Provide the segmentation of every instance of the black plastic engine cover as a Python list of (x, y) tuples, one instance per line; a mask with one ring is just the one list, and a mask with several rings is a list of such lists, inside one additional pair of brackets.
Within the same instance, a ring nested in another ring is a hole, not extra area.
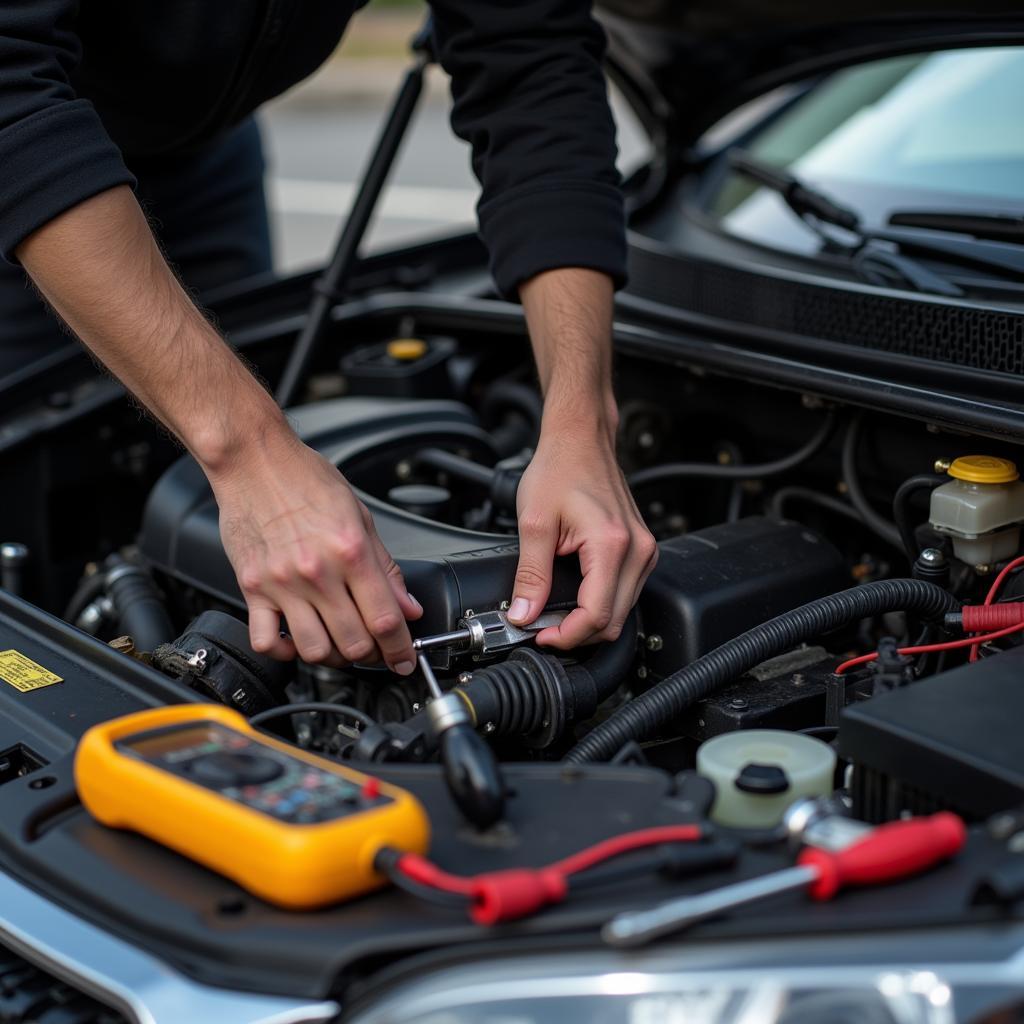
[(874, 823), (897, 819), (905, 813), (924, 814), (947, 808), (972, 821), (1024, 804), (1024, 756), (1021, 748), (1020, 723), (1024, 708), (1024, 648), (1019, 647), (846, 707), (839, 718), (839, 754), (853, 764), (852, 789), (854, 816)]
[(659, 561), (642, 594), (640, 605), (649, 648), (647, 667), (653, 675), (661, 678), (737, 635), (788, 610), (851, 585), (848, 571), (838, 550), (819, 535), (797, 523), (753, 517), (708, 528), (660, 543)]
[[(394, 466), (424, 447), (435, 446), (464, 451), (483, 462), (496, 459), (488, 437), (469, 408), (458, 402), (354, 397), (316, 403), (288, 412), (298, 436), (340, 468), (371, 512), (382, 541), (401, 566), (408, 586), (426, 610), (415, 629), (418, 636), (451, 629), (466, 610), (491, 610), (510, 597), (519, 545), (509, 536), (467, 530), (423, 518), (382, 501), (368, 491), (383, 493), (394, 483)], [(197, 463), (187, 456), (171, 467), (154, 488), (147, 503), (139, 542), (142, 553), (160, 572), (232, 607), (245, 608), (219, 535), (217, 503)], [(551, 603), (572, 603), (580, 581), (575, 558), (557, 563)]]

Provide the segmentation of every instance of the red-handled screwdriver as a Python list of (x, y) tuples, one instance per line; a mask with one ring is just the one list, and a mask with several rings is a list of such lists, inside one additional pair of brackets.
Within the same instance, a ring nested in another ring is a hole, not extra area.
[(806, 889), (813, 900), (829, 900), (843, 887), (873, 885), (912, 876), (956, 854), (966, 841), (966, 829), (960, 817), (948, 812), (941, 812), (927, 817), (915, 818), (879, 826), (862, 839), (839, 851), (807, 847), (798, 857), (797, 866), (701, 894), (670, 901), (650, 910), (620, 914), (603, 926), (602, 937), (611, 945), (622, 947), (642, 945), (658, 937), (690, 926), (699, 921), (770, 896), (798, 889)]

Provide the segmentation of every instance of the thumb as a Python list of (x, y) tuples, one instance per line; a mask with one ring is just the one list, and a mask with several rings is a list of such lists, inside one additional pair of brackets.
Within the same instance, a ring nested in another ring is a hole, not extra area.
[(558, 536), (556, 521), (545, 519), (541, 520), (520, 516), (519, 526), (520, 554), (513, 589), (513, 598), (508, 611), (508, 620), (520, 624), (527, 624), (537, 618), (543, 610), (550, 594), (553, 564)]

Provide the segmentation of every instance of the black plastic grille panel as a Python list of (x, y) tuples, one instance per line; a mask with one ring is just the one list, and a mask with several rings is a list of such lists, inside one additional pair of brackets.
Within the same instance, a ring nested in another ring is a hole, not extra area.
[(676, 309), (719, 320), (792, 335), (811, 341), (828, 341), (925, 360), (1016, 375), (1024, 373), (1024, 314), (960, 305), (894, 297), (786, 279), (673, 254), (667, 255), (631, 246), (629, 294)]
[(8, 950), (0, 948), (0, 1024), (128, 1024), (125, 1017), (31, 964), (23, 958)]

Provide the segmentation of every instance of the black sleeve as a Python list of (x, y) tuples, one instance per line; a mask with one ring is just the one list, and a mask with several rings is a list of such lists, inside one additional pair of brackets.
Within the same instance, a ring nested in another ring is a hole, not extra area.
[(80, 49), (74, 26), (79, 0), (4, 0), (0, 5), (0, 257), (12, 260), (15, 247), (36, 229), (79, 202), (116, 185), (134, 182), (117, 147), (110, 139), (91, 102), (76, 97), (68, 79), (78, 61)]
[(454, 131), (472, 144), (474, 170), (483, 187), (478, 212), (481, 234), (489, 251), (493, 275), (503, 295), (514, 296), (520, 282), (543, 270), (572, 266), (605, 271), (621, 286), (625, 278), (625, 233), (623, 203), (616, 166), (615, 134), (601, 65), (605, 42), (602, 30), (590, 15), (590, 0), (431, 0), (439, 60), (452, 79)]

